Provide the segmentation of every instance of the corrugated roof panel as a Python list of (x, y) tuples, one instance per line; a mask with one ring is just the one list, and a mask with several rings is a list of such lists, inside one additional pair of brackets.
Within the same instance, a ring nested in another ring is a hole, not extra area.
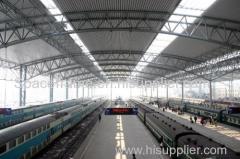
[(150, 33), (140, 33), (124, 31), (117, 31), (113, 32), (107, 31), (103, 31), (105, 32), (93, 32), (81, 33), (79, 34), (81, 38), (89, 48), (90, 51), (105, 50), (135, 50), (139, 51), (144, 50), (149, 41), (153, 38), (154, 34)]
[(142, 10), (161, 11), (172, 11), (175, 7), (179, 1), (179, 0), (130, 0), (70, 0), (72, 1), (66, 0), (56, 0), (56, 1), (62, 9), (63, 12), (83, 11), (88, 10)]

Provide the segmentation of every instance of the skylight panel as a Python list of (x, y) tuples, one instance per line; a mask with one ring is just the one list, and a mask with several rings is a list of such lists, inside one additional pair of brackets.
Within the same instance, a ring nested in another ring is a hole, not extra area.
[(64, 29), (67, 31), (73, 31), (74, 30), (70, 23), (65, 23), (65, 25)]
[(55, 5), (54, 1), (50, 0), (40, 0), (44, 5), (47, 9), (57, 8), (56, 3)]
[[(164, 25), (161, 31), (169, 32), (170, 31), (179, 34), (185, 31), (189, 26), (192, 23), (208, 9), (216, 0), (182, 0), (175, 10), (174, 9), (173, 15), (170, 16), (167, 23)], [(146, 51), (144, 55), (140, 60), (134, 70), (143, 70), (144, 68), (145, 67), (141, 66), (140, 67), (141, 61), (145, 61), (150, 62), (158, 55), (170, 45), (177, 37), (178, 36), (159, 33), (152, 42), (151, 44)], [(136, 72), (132, 72), (131, 76), (137, 76)], [(155, 56), (150, 56), (148, 55), (152, 53), (153, 54), (158, 54), (154, 57)], [(190, 17), (185, 17), (182, 15), (187, 15)], [(183, 22), (179, 24), (180, 21)]]
[(58, 15), (53, 17), (55, 18), (57, 22), (66, 22), (68, 20), (62, 15)]
[[(67, 31), (74, 31), (74, 29), (71, 24), (67, 21), (67, 19), (62, 13), (53, 0), (40, 0), (44, 6), (48, 9), (49, 13), (55, 18), (57, 22), (65, 22), (64, 25), (64, 30)], [(86, 55), (101, 72), (100, 73), (103, 75), (105, 75), (105, 73), (101, 73), (102, 72), (102, 68), (100, 67), (95, 59), (90, 53), (90, 52), (78, 35), (77, 33), (73, 33), (68, 35), (70, 35), (70, 36), (79, 47), (81, 48), (82, 52)]]

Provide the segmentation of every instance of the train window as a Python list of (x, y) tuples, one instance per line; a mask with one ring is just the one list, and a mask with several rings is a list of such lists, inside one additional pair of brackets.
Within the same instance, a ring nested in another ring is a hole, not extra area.
[(33, 130), (32, 132), (32, 136), (33, 138), (36, 134), (36, 130)]
[(47, 124), (47, 129), (49, 129), (50, 128), (50, 124)]
[(16, 140), (15, 139), (9, 142), (9, 149), (10, 149), (16, 146)]
[(41, 128), (42, 127), (38, 128), (38, 134), (42, 133), (41, 132)]
[(20, 136), (18, 139), (18, 144), (22, 144), (20, 143), (24, 142), (24, 136)]
[(5, 143), (4, 145), (0, 146), (0, 154), (4, 153), (6, 150), (7, 148)]
[(46, 130), (46, 126), (45, 124), (42, 128), (43, 132), (44, 131)]
[(25, 135), (25, 140), (29, 140), (27, 139), (31, 138), (31, 136), (30, 132)]

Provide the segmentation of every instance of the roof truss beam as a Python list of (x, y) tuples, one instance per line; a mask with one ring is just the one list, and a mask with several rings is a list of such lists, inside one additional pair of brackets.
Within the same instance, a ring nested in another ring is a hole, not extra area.
[[(169, 21), (168, 18), (169, 13), (168, 13), (154, 12), (156, 14), (161, 18), (151, 18), (151, 12), (139, 11), (139, 16), (133, 16), (132, 11), (129, 11), (129, 14), (124, 14), (124, 16), (114, 17), (111, 11), (105, 11), (104, 17), (95, 15), (91, 17), (88, 12), (84, 12), (80, 13), (85, 18), (77, 19), (68, 19), (72, 23), (78, 23), (78, 28), (75, 28), (77, 33), (87, 32), (108, 31), (130, 31), (141, 32), (162, 33), (174, 35), (211, 42), (227, 46), (234, 48), (239, 48), (240, 35), (239, 32), (240, 22), (230, 20), (213, 18), (209, 17), (197, 17), (197, 19), (193, 24), (188, 21), (194, 16), (184, 15), (175, 15), (177, 18), (174, 20)], [(26, 36), (20, 39), (15, 40), (10, 38), (6, 41), (2, 41), (0, 44), (0, 48), (20, 43), (37, 39), (42, 38), (46, 38), (74, 33), (75, 32), (69, 32), (62, 30), (62, 32), (58, 30), (53, 30), (49, 33), (40, 33), (35, 36), (28, 37)], [(23, 25), (19, 24), (18, 27), (27, 28), (31, 30), (33, 27), (44, 24), (36, 24), (28, 26)], [(156, 21), (158, 24), (165, 24), (161, 30), (156, 30)], [(13, 30), (17, 28), (6, 27), (1, 30), (2, 33), (6, 32), (6, 30)], [(180, 33), (177, 32), (178, 28), (186, 27), (188, 26), (184, 32)], [(119, 22), (117, 24), (113, 23), (117, 21)]]

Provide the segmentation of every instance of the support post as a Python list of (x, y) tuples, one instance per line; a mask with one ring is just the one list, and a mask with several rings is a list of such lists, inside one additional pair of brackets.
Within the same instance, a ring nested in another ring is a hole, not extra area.
[(158, 93), (159, 89), (158, 86), (159, 88), (158, 83), (157, 81), (157, 101), (159, 97), (159, 94)]
[(132, 89), (130, 85), (130, 100), (132, 97)]
[(66, 81), (66, 100), (68, 100), (69, 96), (68, 92), (69, 93), (68, 91), (69, 83), (67, 79)]
[(83, 84), (82, 91), (82, 101), (84, 98), (84, 86)]
[(184, 82), (182, 80), (182, 104), (184, 101)]
[(110, 93), (111, 103), (111, 107), (112, 105), (112, 81), (111, 83)]
[(96, 96), (95, 95), (94, 92), (95, 94), (95, 89), (93, 88), (95, 88), (93, 84), (92, 89), (92, 97)]
[(148, 97), (147, 88), (145, 85), (145, 89), (146, 97)]
[(213, 103), (212, 98), (212, 81), (209, 81), (209, 93), (210, 105), (212, 106)]
[(78, 100), (79, 96), (79, 84), (80, 83), (76, 82), (76, 97)]
[(25, 65), (21, 65), (20, 68), (20, 92), (19, 99), (20, 97), (19, 101), (19, 105), (21, 106), (25, 106), (26, 104), (26, 81), (27, 67)]
[(168, 83), (167, 81), (166, 88), (166, 95), (167, 101), (169, 97), (168, 96)]
[(153, 95), (153, 90), (152, 83), (150, 88), (152, 89), (150, 89), (151, 93), (150, 91), (151, 95), (150, 93), (150, 99), (152, 99)]
[(90, 97), (89, 88), (89, 84), (87, 89), (88, 91), (87, 97), (89, 98)]
[(53, 97), (54, 93), (53, 95), (54, 87), (54, 76), (51, 72), (50, 77), (50, 88), (49, 92), (50, 90), (49, 94), (50, 92), (49, 97), (49, 102), (53, 102)]

